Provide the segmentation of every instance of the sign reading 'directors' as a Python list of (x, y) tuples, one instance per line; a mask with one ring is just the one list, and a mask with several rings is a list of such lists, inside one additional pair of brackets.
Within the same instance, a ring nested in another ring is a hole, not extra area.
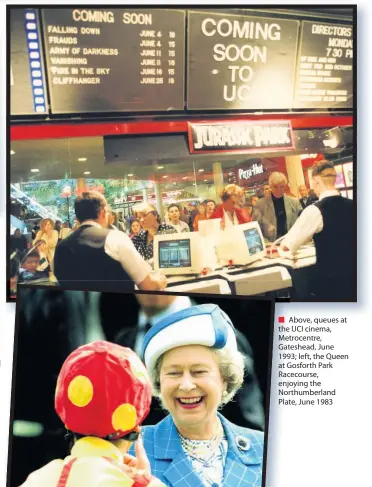
[(295, 95), (294, 108), (320, 108), (324, 107), (341, 108), (353, 108), (353, 29), (351, 25), (327, 24), (305, 21), (303, 25), (297, 69), (297, 78)]
[(297, 41), (299, 22), (295, 20), (290, 20), (234, 15), (190, 12), (188, 26), (188, 56), (187, 109), (291, 109), (293, 95)]
[(183, 11), (163, 9), (78, 9), (43, 9), (43, 24), (52, 113), (72, 113), (168, 110), (180, 110), (184, 108), (184, 60), (185, 16)]
[(279, 149), (283, 150), (294, 149), (293, 135), (290, 121), (246, 121), (248, 122), (204, 123), (188, 123), (190, 153), (221, 152), (231, 152), (242, 153), (247, 152), (274, 151)]

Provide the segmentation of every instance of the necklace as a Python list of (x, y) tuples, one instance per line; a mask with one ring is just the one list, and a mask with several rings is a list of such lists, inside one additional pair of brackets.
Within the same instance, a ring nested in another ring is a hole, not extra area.
[(204, 484), (209, 487), (215, 485), (222, 486), (223, 476), (228, 446), (220, 420), (217, 426), (217, 431), (214, 437), (209, 440), (191, 440), (186, 438), (179, 434), (182, 447), (191, 462), (194, 470), (201, 478)]
[(209, 440), (194, 440), (186, 438), (179, 434), (182, 446), (185, 451), (189, 456), (198, 460), (202, 462), (208, 462), (210, 458), (214, 456), (216, 452), (219, 448), (221, 441), (224, 435), (224, 431), (220, 422), (218, 420), (217, 431), (213, 438)]

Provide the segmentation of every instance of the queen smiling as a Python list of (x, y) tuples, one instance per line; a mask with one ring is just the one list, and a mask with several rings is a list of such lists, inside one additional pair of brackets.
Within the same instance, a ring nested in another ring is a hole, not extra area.
[(260, 487), (262, 480), (263, 446), (263, 433), (234, 425), (216, 411), (231, 400), (243, 383), (244, 367), (243, 356), (238, 352), (234, 328), (229, 318), (217, 305), (204, 304), (174, 313), (156, 324), (145, 336), (143, 347), (143, 357), (153, 382), (154, 392), (169, 413), (165, 419), (156, 425), (142, 428), (144, 445), (150, 461), (152, 473), (168, 486), (187, 487), (236, 487)]

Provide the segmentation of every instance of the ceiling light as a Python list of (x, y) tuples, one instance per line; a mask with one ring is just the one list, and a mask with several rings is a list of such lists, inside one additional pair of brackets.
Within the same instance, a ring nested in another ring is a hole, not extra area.
[(204, 169), (199, 169), (199, 172), (204, 172)]
[(134, 174), (130, 173), (132, 174), (128, 174), (128, 177), (133, 177)]
[(90, 171), (86, 171), (85, 170), (84, 175), (89, 175), (92, 173)]
[(79, 163), (80, 162), (84, 162), (87, 161), (87, 158), (78, 158)]
[(323, 140), (323, 143), (325, 147), (328, 147), (333, 149), (337, 147), (338, 145), (338, 140), (336, 138), (332, 138), (329, 140)]
[(31, 172), (36, 173), (40, 172), (39, 171), (39, 169), (35, 168), (36, 169), (31, 169)]
[(157, 169), (160, 170), (164, 168), (164, 166), (157, 166)]
[(188, 176), (184, 177), (181, 179), (185, 180), (189, 177), (186, 177)]
[(168, 176), (163, 176), (163, 178), (168, 178)]
[(205, 179), (204, 182), (207, 182), (207, 179)]
[(12, 149), (10, 152), (11, 155), (14, 155), (15, 153), (14, 149), (13, 151)]

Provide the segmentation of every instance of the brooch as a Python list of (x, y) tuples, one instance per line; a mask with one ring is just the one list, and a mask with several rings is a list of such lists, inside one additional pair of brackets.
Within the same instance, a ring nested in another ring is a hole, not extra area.
[(239, 449), (243, 451), (246, 451), (250, 449), (251, 445), (248, 439), (247, 439), (243, 436), (237, 436), (236, 439), (236, 443)]

